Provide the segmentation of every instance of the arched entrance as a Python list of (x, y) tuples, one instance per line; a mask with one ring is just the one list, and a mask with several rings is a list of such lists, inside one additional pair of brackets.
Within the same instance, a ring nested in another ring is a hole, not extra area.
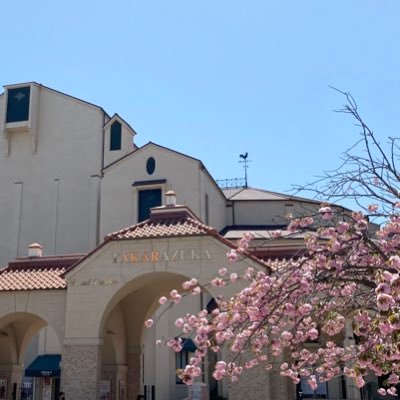
[[(180, 288), (182, 283), (187, 277), (173, 273), (163, 272), (154, 272), (140, 277), (129, 283), (116, 294), (110, 303), (109, 311), (104, 314), (101, 331), (103, 342), (101, 349), (101, 366), (100, 381), (105, 386), (109, 386), (113, 398), (117, 399), (122, 397), (125, 390), (128, 398), (135, 398), (139, 395), (143, 395), (148, 399), (180, 399), (187, 396), (187, 388), (174, 374), (175, 369), (185, 365), (179, 365), (179, 358), (164, 346), (155, 346), (156, 338), (163, 339), (176, 336), (180, 333), (174, 326), (174, 322), (179, 315), (187, 313), (197, 313), (208, 300), (209, 295), (189, 296), (183, 299), (179, 305), (172, 307), (170, 305), (160, 306), (158, 299), (162, 296), (168, 296), (171, 290)], [(144, 326), (144, 321), (151, 316), (157, 321), (154, 327), (148, 330)], [(178, 355), (185, 359), (186, 355)]]
[[(202, 224), (185, 207), (178, 206), (170, 208), (162, 208), (147, 221), (110, 235), (105, 242), (78, 263), (65, 275), (68, 282), (65, 333), (63, 356), (63, 378), (66, 397), (81, 400), (100, 398), (117, 400), (136, 399), (146, 391), (147, 399), (167, 400), (187, 398), (187, 388), (176, 380), (175, 369), (185, 362), (185, 357), (176, 360), (175, 355), (163, 346), (155, 347), (155, 339), (176, 337), (179, 333), (174, 324), (177, 317), (186, 313), (196, 313), (205, 308), (210, 299), (219, 295), (229, 297), (245, 284), (238, 281), (235, 285), (222, 288), (209, 287), (209, 296), (192, 296), (171, 310), (164, 311), (157, 302), (161, 295), (166, 295), (173, 289), (179, 290), (183, 281), (195, 277), (203, 288), (217, 275), (220, 268), (228, 263), (226, 253), (234, 246), (218, 235), (215, 230)], [(231, 272), (241, 273), (250, 266), (257, 270), (264, 270), (265, 266), (248, 256), (239, 262), (228, 266)], [(150, 331), (144, 331), (144, 321), (155, 313), (160, 322)]]
[[(36, 384), (36, 398), (41, 399), (44, 387), (44, 381), (43, 376), (46, 375), (45, 379), (50, 393), (53, 399), (58, 392), (59, 387), (60, 369), (60, 355), (61, 351), (60, 338), (51, 324), (41, 316), (29, 312), (19, 311), (0, 316), (0, 398), (15, 399), (26, 398), (25, 394), (33, 395), (35, 385), (32, 385), (29, 390), (22, 384), (24, 375), (30, 376), (30, 382)], [(37, 372), (34, 368), (34, 361), (41, 356), (41, 370)], [(52, 355), (44, 354), (50, 349)]]

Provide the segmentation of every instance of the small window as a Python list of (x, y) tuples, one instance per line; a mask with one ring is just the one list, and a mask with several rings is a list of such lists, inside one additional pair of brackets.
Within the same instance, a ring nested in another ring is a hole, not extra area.
[[(176, 353), (176, 370), (181, 370), (185, 369), (185, 368), (189, 362), (189, 353), (186, 351), (182, 350), (182, 351)], [(178, 384), (182, 384), (184, 383), (176, 374), (176, 383)]]
[(218, 308), (218, 305), (215, 299), (213, 298), (211, 298), (206, 307), (207, 312), (210, 314), (217, 308)]
[(146, 170), (149, 175), (152, 175), (154, 173), (156, 165), (155, 159), (152, 157), (150, 157), (147, 161), (146, 166)]
[[(196, 346), (193, 341), (189, 338), (182, 338), (182, 350), (179, 352), (175, 353), (176, 355), (176, 370), (181, 369), (183, 370), (187, 365), (189, 363), (189, 359), (193, 354), (196, 350)], [(176, 374), (176, 383), (178, 384), (182, 384), (183, 382)]]
[(209, 225), (209, 198), (208, 194), (205, 194), (205, 221), (206, 225)]
[(29, 120), (30, 89), (29, 85), (28, 87), (24, 87), (12, 89), (8, 89), (7, 104), (6, 123), (20, 122)]
[(150, 208), (161, 206), (161, 189), (150, 189), (148, 190), (143, 190), (139, 191), (139, 203), (138, 222), (143, 221), (149, 218), (150, 214)]
[(120, 125), (122, 124), (117, 121), (116, 121), (111, 125), (110, 136), (110, 151), (120, 150), (121, 148), (122, 126)]
[(327, 398), (327, 387), (326, 382), (318, 382), (318, 386), (314, 391), (309, 385), (307, 381), (309, 379), (305, 377), (301, 377), (301, 380), (297, 387), (298, 396), (302, 399), (312, 398), (325, 399)]

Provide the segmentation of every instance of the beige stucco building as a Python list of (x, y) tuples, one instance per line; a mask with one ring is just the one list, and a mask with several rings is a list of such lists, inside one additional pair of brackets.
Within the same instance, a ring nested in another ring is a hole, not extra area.
[[(121, 400), (144, 398), (151, 400), (177, 400), (188, 397), (188, 389), (175, 376), (175, 369), (183, 365), (195, 346), (189, 339), (183, 353), (176, 355), (162, 346), (155, 346), (155, 339), (178, 336), (174, 321), (180, 315), (206, 309), (221, 292), (210, 287), (201, 296), (188, 296), (177, 308), (159, 307), (158, 298), (179, 287), (185, 279), (195, 277), (204, 285), (214, 277), (221, 266), (227, 264), (226, 254), (247, 230), (255, 231), (256, 257), (245, 259), (230, 267), (241, 271), (250, 265), (262, 271), (265, 267), (261, 259), (291, 256), (303, 246), (301, 236), (269, 243), (270, 230), (286, 228), (288, 214), (297, 215), (318, 209), (319, 204), (314, 201), (246, 187), (221, 190), (200, 160), (150, 142), (139, 148), (134, 144), (135, 130), (117, 114), (110, 116), (102, 108), (36, 83), (6, 86), (0, 98), (0, 186), (0, 265), (7, 267), (0, 272), (0, 386), (4, 384), (7, 398), (27, 398), (29, 392), (37, 400), (53, 400), (62, 389), (68, 400), (114, 399)], [(214, 381), (210, 374), (216, 359), (210, 358), (204, 366), (204, 398), (253, 399), (283, 400), (296, 398), (296, 388), (276, 372), (268, 375), (256, 370), (245, 376), (237, 385)], [(347, 381), (337, 379), (311, 396), (356, 399), (360, 396)], [(154, 328), (145, 331), (143, 324), (152, 315), (158, 322)], [(178, 202), (165, 205), (168, 191), (176, 192)], [(34, 377), (34, 387), (22, 384), (24, 375)], [(241, 286), (228, 286), (222, 292), (227, 297)], [(302, 387), (305, 398), (308, 388)]]

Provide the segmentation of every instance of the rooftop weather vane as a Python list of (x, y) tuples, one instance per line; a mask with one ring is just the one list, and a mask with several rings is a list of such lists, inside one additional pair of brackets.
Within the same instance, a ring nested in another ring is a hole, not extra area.
[(248, 187), (247, 174), (248, 164), (250, 161), (251, 160), (247, 160), (248, 156), (248, 152), (241, 154), (239, 156), (242, 160), (239, 161), (239, 162), (244, 164), (245, 174), (245, 185), (246, 189)]

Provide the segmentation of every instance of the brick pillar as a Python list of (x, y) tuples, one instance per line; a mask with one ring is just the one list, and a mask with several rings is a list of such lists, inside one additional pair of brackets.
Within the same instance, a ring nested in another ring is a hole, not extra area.
[(273, 400), (277, 400), (296, 399), (296, 386), (290, 378), (282, 376), (280, 368), (281, 363), (289, 359), (286, 357), (281, 355), (280, 357), (276, 357), (275, 361), (273, 363), (273, 368), (268, 372), (269, 382), (269, 398)]
[(13, 390), (14, 383), (17, 383), (17, 389), (16, 387), (17, 393), (17, 399), (20, 392), (20, 390), (25, 368), (24, 365), (18, 364), (20, 365), (14, 365), (12, 366), (11, 377), (11, 383), (9, 393), (12, 399), (11, 394)]
[(62, 375), (63, 389), (67, 399), (80, 400), (96, 400), (98, 397), (98, 384), (100, 373), (100, 357), (101, 353), (99, 344), (84, 345), (76, 344), (64, 344), (62, 359)]
[(136, 399), (140, 391), (140, 374), (141, 368), (140, 370), (141, 360), (141, 350), (139, 346), (132, 346), (128, 349), (127, 358), (128, 365), (127, 374), (127, 399)]
[(17, 394), (19, 394), (22, 381), (24, 374), (24, 365), (20, 364), (11, 364), (7, 365), (0, 365), (0, 379), (7, 379), (7, 399), (12, 397), (13, 387), (15, 382), (17, 385)]
[[(111, 382), (111, 399), (120, 400), (126, 400), (127, 396), (126, 394), (127, 376), (128, 367), (126, 365), (106, 364), (107, 365), (102, 365), (101, 380), (107, 380)], [(125, 387), (121, 391), (121, 386)]]
[(245, 370), (241, 375), (238, 382), (232, 384), (228, 379), (228, 398), (231, 400), (257, 400), (261, 399), (266, 400), (292, 400), (289, 398), (269, 397), (269, 378), (263, 367), (254, 367), (253, 369)]
[[(117, 387), (117, 397), (115, 397), (119, 400), (124, 400), (128, 399), (127, 394), (127, 380), (128, 366), (124, 365), (117, 365), (116, 377)], [(122, 385), (123, 385), (123, 389), (121, 392), (120, 387)]]

